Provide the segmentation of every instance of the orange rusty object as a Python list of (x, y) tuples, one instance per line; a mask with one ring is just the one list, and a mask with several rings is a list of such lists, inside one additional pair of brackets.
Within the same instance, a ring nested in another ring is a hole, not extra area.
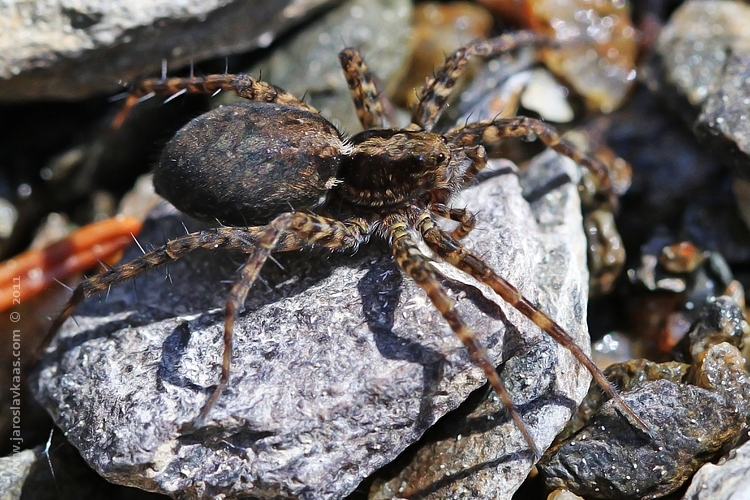
[(120, 252), (133, 241), (133, 236), (140, 231), (142, 224), (140, 220), (126, 216), (118, 216), (102, 221), (93, 223), (76, 230), (66, 238), (41, 250), (30, 250), (0, 264), (0, 311), (5, 310), (40, 293), (56, 280), (62, 280), (91, 268), (101, 262), (113, 263), (119, 260)]

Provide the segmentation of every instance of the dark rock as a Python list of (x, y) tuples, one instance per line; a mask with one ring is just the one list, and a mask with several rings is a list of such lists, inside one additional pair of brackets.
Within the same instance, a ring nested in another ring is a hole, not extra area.
[(587, 498), (617, 499), (624, 498), (655, 498), (676, 490), (703, 464), (737, 439), (742, 430), (745, 416), (736, 405), (719, 393), (684, 384), (676, 384), (666, 379), (645, 383), (635, 390), (622, 394), (625, 400), (653, 429), (656, 439), (651, 439), (632, 428), (619, 414), (610, 400), (594, 418), (591, 424), (555, 450), (539, 464), (549, 487), (564, 487)]
[(747, 325), (737, 304), (730, 297), (719, 297), (704, 307), (700, 319), (689, 336), (693, 356), (692, 365), (674, 362), (656, 363), (646, 360), (634, 360), (609, 366), (604, 374), (623, 391), (623, 397), (653, 429), (653, 440), (640, 435), (614, 412), (611, 402), (603, 403), (606, 398), (597, 387), (592, 386), (576, 414), (558, 438), (558, 443), (539, 464), (549, 487), (565, 487), (588, 498), (656, 498), (676, 490), (703, 464), (721, 455), (736, 442), (746, 428), (750, 401), (750, 378), (745, 368), (745, 360), (736, 346), (742, 344), (747, 331)]
[(685, 340), (687, 345), (682, 347), (683, 352), (687, 351), (686, 360), (701, 360), (711, 346), (726, 342), (740, 349), (744, 348), (750, 334), (750, 330), (744, 316), (742, 308), (731, 298), (727, 296), (722, 296), (711, 300), (701, 309), (699, 321), (694, 325)]

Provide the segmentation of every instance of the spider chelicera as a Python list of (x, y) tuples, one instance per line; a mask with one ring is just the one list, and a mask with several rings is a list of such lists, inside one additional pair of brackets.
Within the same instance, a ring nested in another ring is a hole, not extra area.
[[(606, 190), (612, 191), (605, 167), (561, 138), (553, 128), (536, 119), (518, 117), (468, 123), (439, 134), (433, 131), (455, 84), (470, 58), (494, 56), (522, 45), (547, 43), (547, 39), (531, 33), (521, 32), (473, 42), (450, 55), (421, 91), (409, 125), (404, 128), (385, 128), (386, 115), (381, 97), (359, 53), (350, 47), (338, 54), (364, 131), (347, 138), (311, 107), (280, 88), (245, 75), (228, 74), (142, 81), (131, 93), (113, 125), (119, 126), (132, 108), (145, 96), (232, 91), (249, 102), (215, 109), (189, 122), (165, 147), (153, 178), (157, 192), (185, 213), (205, 221), (218, 221), (225, 226), (181, 236), (134, 260), (87, 279), (78, 286), (43, 342), (48, 344), (62, 324), (85, 298), (201, 248), (234, 250), (249, 254), (226, 303), (221, 380), (201, 410), (195, 424), (200, 427), (229, 382), (234, 326), (238, 313), (261, 269), (272, 252), (284, 252), (312, 246), (352, 252), (375, 236), (387, 241), (400, 268), (422, 288), (467, 349), (501, 399), (535, 455), (540, 455), (492, 364), (472, 329), (463, 321), (428, 257), (418, 247), (418, 237), (442, 260), (481, 281), (565, 347), (586, 367), (599, 385), (617, 404), (631, 423), (648, 434), (648, 427), (629, 407), (589, 357), (558, 324), (459, 242), (475, 227), (475, 216), (468, 210), (449, 206), (452, 196), (474, 179), (487, 163), (486, 149), (505, 137), (536, 138), (594, 172)], [(450, 219), (459, 225), (449, 234), (436, 223), (436, 218)]]

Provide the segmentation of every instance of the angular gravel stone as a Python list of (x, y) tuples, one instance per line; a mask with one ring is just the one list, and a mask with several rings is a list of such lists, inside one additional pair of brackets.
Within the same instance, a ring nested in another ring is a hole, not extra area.
[[(711, 93), (704, 103), (702, 111), (695, 126), (696, 132), (723, 160), (737, 169), (745, 179), (750, 179), (750, 33), (745, 40), (748, 45), (745, 51), (733, 51), (728, 57), (720, 79), (716, 84), (715, 91)], [(747, 22), (750, 22), (750, 6), (747, 6)]]
[(33, 0), (22, 2), (0, 2), (0, 102), (49, 99), (82, 99), (97, 93), (118, 91), (118, 81), (130, 81), (159, 70), (162, 60), (167, 60), (170, 67), (178, 67), (203, 60), (268, 46), (282, 33), (305, 19), (318, 10), (336, 2), (323, 0), (243, 1), (219, 0), (191, 0), (176, 2), (169, 0), (104, 1), (100, 0), (63, 1), (55, 0)]
[[(305, 100), (325, 116), (334, 117), (342, 129), (352, 133), (361, 130), (351, 95), (338, 58), (338, 53), (345, 47), (356, 47), (366, 59), (367, 66), (375, 75), (382, 89), (392, 80), (405, 61), (409, 36), (411, 32), (412, 2), (408, 0), (350, 0), (331, 10), (308, 25), (305, 30), (289, 37), (275, 50), (269, 58), (258, 63), (248, 73), (261, 74), (266, 81), (270, 81), (297, 96), (305, 95)], [(225, 93), (226, 98), (232, 98), (231, 94)]]
[[(398, 497), (440, 499), (508, 499), (526, 478), (532, 463), (528, 447), (519, 439), (515, 428), (492, 391), (484, 398), (477, 394), (457, 411), (441, 420), (407, 456), (390, 466), (387, 473), (379, 476), (370, 492), (370, 500), (382, 500)], [(545, 335), (530, 351), (507, 362), (500, 376), (513, 395), (513, 399), (540, 449), (545, 450), (580, 400), (578, 383), (582, 380), (590, 379), (587, 372), (583, 372), (567, 351)], [(565, 261), (567, 252), (577, 245), (578, 220), (565, 223), (578, 200), (568, 190), (572, 185), (568, 185), (555, 196), (542, 196), (531, 206), (543, 237), (541, 243), (548, 251), (548, 257), (542, 260), (537, 270), (542, 289), (537, 302), (573, 334), (575, 322), (585, 323), (586, 287), (578, 284), (583, 263), (573, 264)], [(545, 185), (567, 171), (575, 178), (569, 162), (549, 151), (533, 159), (522, 182), (525, 194), (533, 194), (536, 187)], [(579, 342), (586, 341), (580, 330), (576, 336)], [(568, 208), (562, 211), (554, 206), (561, 202)], [(565, 275), (557, 275), (566, 267)]]
[(750, 7), (740, 2), (716, 0), (691, 0), (680, 6), (671, 17), (669, 22), (661, 31), (655, 48), (662, 61), (666, 77), (688, 100), (693, 106), (699, 106), (717, 86), (727, 60), (728, 48), (741, 49), (748, 36), (747, 24), (750, 19)]
[(653, 429), (657, 438), (653, 440), (634, 430), (618, 413), (611, 401), (607, 402), (590, 424), (540, 463), (539, 467), (545, 476), (548, 487), (564, 487), (581, 496), (600, 499), (643, 498), (657, 498), (677, 489), (707, 460), (736, 440), (743, 428), (745, 416), (733, 402), (716, 392), (685, 384), (676, 384), (666, 379), (645, 383), (635, 390), (622, 394), (625, 400)]
[(747, 494), (750, 489), (750, 442), (731, 452), (717, 464), (707, 463), (695, 474), (687, 491), (682, 500), (738, 500), (748, 498)]
[[(659, 59), (657, 74), (663, 74), (666, 81), (678, 90), (676, 94), (665, 89), (664, 93), (676, 110), (694, 126), (697, 135), (726, 163), (734, 166), (746, 180), (750, 178), (750, 93), (750, 32), (747, 28), (750, 22), (750, 6), (741, 2), (704, 0), (691, 0), (680, 6), (659, 35), (656, 50)], [(681, 96), (685, 97), (691, 106), (686, 106)]]
[[(102, 296), (88, 300), (66, 324), (30, 383), (37, 395), (90, 465), (111, 481), (184, 498), (252, 496), (262, 498), (341, 498), (377, 469), (390, 462), (440, 417), (457, 406), (485, 381), (459, 341), (419, 288), (399, 271), (384, 244), (375, 241), (352, 256), (310, 251), (276, 256), (281, 267), (269, 262), (251, 291), (236, 329), (230, 384), (210, 414), (206, 426), (196, 431), (190, 427), (219, 377), (224, 302), (243, 256), (198, 251), (163, 270), (153, 271)], [(457, 204), (478, 211), (479, 223), (465, 243), (560, 322), (580, 342), (587, 345), (585, 244), (575, 183), (560, 184), (560, 176), (571, 175), (558, 170), (534, 177), (537, 201), (529, 208), (516, 176), (508, 169), (463, 193)], [(568, 354), (487, 288), (443, 264), (437, 265), (464, 316), (498, 364), (519, 353), (504, 369), (505, 377), (538, 448), (546, 448), (586, 391), (590, 377)], [(502, 426), (501, 470), (517, 486), (532, 466), (528, 446), (502, 410), (497, 409), (496, 421)], [(161, 210), (139, 239), (147, 249), (182, 234), (181, 217)], [(139, 256), (139, 249), (130, 249), (125, 260)]]
[(0, 458), (0, 500), (16, 500), (20, 499), (24, 484), (32, 468), (37, 460), (37, 454), (35, 450), (24, 450), (24, 451)]

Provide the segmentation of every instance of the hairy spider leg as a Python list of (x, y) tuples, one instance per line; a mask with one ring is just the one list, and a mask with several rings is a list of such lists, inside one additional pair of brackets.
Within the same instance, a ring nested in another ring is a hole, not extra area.
[[(524, 438), (535, 458), (539, 458), (541, 454), (527, 428), (517, 411), (508, 392), (498, 375), (494, 365), (475, 333), (464, 321), (456, 308), (456, 304), (439, 282), (437, 273), (432, 269), (430, 259), (422, 253), (416, 242), (408, 233), (409, 223), (404, 216), (386, 225), (393, 254), (400, 268), (424, 290), (435, 307), (441, 314), (467, 350), (475, 364), (481, 369)], [(423, 216), (429, 217), (428, 211), (424, 211)]]
[(469, 60), (476, 56), (487, 58), (497, 56), (520, 47), (532, 45), (550, 45), (555, 42), (547, 36), (528, 31), (519, 31), (488, 39), (480, 39), (458, 49), (448, 56), (442, 66), (438, 68), (433, 77), (429, 78), (420, 92), (419, 101), (412, 113), (412, 123), (424, 130), (431, 131), (443, 112), (457, 80), (465, 71)]
[(476, 217), (470, 210), (463, 208), (459, 208), (449, 207), (441, 203), (430, 204), (430, 212), (441, 217), (457, 222), (459, 225), (450, 233), (453, 238), (460, 240), (467, 236), (476, 226)]
[(362, 244), (368, 241), (373, 228), (372, 224), (359, 218), (342, 221), (303, 212), (292, 212), (277, 216), (256, 237), (257, 245), (240, 271), (240, 277), (233, 286), (226, 304), (225, 322), (223, 338), (223, 352), (220, 381), (203, 407), (195, 423), (195, 427), (201, 427), (204, 423), (214, 405), (226, 388), (229, 380), (233, 344), (234, 326), (241, 308), (258, 274), (272, 252), (289, 251), (300, 247), (281, 246), (283, 236), (291, 234), (296, 242), (308, 246), (321, 246), (335, 250), (355, 250)]
[(312, 112), (318, 113), (313, 107), (301, 101), (288, 92), (271, 84), (256, 79), (247, 75), (237, 74), (224, 74), (199, 77), (160, 79), (149, 79), (141, 81), (131, 91), (125, 103), (112, 122), (111, 127), (116, 130), (121, 126), (132, 109), (143, 97), (151, 95), (168, 96), (180, 93), (205, 94), (213, 94), (221, 90), (231, 91), (240, 97), (253, 101), (272, 102), (299, 108)]
[(530, 301), (514, 286), (496, 273), (477, 256), (463, 246), (451, 236), (438, 227), (428, 215), (424, 215), (420, 218), (417, 228), (427, 244), (438, 256), (453, 266), (489, 286), (506, 302), (528, 318), (559, 344), (571, 352), (577, 360), (589, 371), (596, 382), (616, 403), (626, 418), (633, 426), (652, 438), (652, 433), (649, 427), (621, 397), (618, 391), (594, 362), (562, 327)]
[(43, 350), (48, 346), (63, 323), (71, 316), (74, 311), (86, 298), (105, 291), (110, 287), (136, 277), (159, 266), (180, 259), (197, 248), (216, 249), (228, 249), (246, 253), (252, 252), (254, 247), (254, 241), (261, 228), (220, 227), (197, 232), (191, 233), (168, 242), (163, 246), (147, 253), (127, 263), (114, 267), (94, 276), (83, 280), (74, 290), (60, 314), (53, 322), (42, 342), (36, 349), (29, 363), (31, 367), (36, 363)]
[(468, 124), (450, 130), (445, 135), (450, 144), (456, 145), (460, 148), (476, 145), (488, 146), (497, 143), (506, 137), (521, 138), (538, 138), (548, 147), (570, 158), (593, 173), (597, 178), (600, 184), (602, 193), (607, 196), (612, 208), (616, 209), (618, 205), (617, 195), (614, 191), (607, 167), (597, 159), (586, 154), (570, 142), (561, 137), (555, 128), (537, 119), (520, 117), (502, 118), (490, 121), (485, 121)]
[(367, 67), (359, 52), (353, 48), (346, 48), (340, 52), (338, 56), (355, 106), (358, 118), (364, 129), (383, 128), (385, 124), (385, 111), (381, 101), (382, 97), (377, 89), (374, 77)]

